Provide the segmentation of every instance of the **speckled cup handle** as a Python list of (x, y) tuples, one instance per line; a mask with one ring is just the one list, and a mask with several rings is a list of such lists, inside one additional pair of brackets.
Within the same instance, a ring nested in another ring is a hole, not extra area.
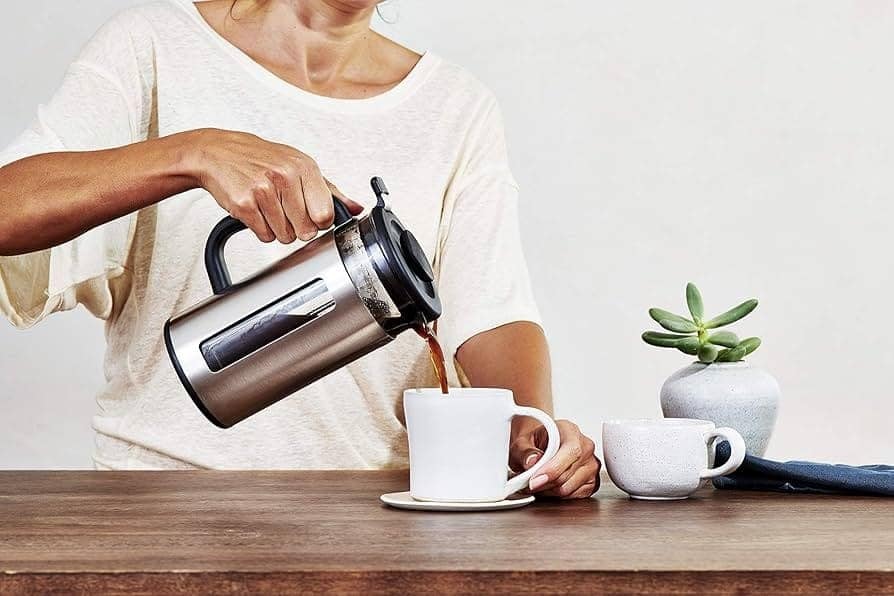
[(729, 458), (725, 463), (718, 467), (703, 470), (700, 474), (701, 479), (713, 478), (726, 475), (732, 473), (741, 465), (744, 460), (746, 449), (744, 441), (741, 435), (734, 429), (727, 427), (721, 427), (713, 430), (705, 435), (706, 444), (711, 444), (714, 438), (718, 438), (727, 441), (731, 448), (731, 453)]

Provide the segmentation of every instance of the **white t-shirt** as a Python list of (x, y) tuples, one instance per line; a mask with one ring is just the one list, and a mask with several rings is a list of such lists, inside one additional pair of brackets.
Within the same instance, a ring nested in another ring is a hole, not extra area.
[[(316, 159), (323, 173), (349, 196), (369, 206), (374, 203), (369, 178), (382, 175), (390, 189), (393, 210), (418, 239), (433, 262), (444, 311), (437, 328), (449, 355), (471, 336), (516, 320), (539, 321), (523, 256), (517, 221), (517, 187), (509, 169), (500, 114), (495, 98), (467, 72), (427, 52), (404, 81), (382, 95), (358, 100), (333, 99), (306, 92), (271, 74), (215, 32), (188, 0), (166, 0), (125, 11), (103, 26), (71, 66), (58, 93), (40, 109), (34, 124), (0, 155), (0, 165), (42, 152), (104, 149), (203, 127), (244, 131), (298, 148)], [(388, 345), (330, 375), (230, 429), (220, 430), (204, 419), (178, 381), (163, 345), (163, 325), (168, 318), (211, 295), (202, 257), (207, 233), (226, 214), (206, 191), (197, 188), (94, 229), (61, 246), (18, 257), (0, 258), (0, 309), (17, 327), (28, 327), (52, 313), (83, 305), (106, 323), (105, 385), (97, 397), (95, 464), (102, 469), (194, 467), (227, 468), (406, 468), (407, 452), (401, 400), (404, 388), (436, 384), (425, 344), (414, 333), (404, 333)], [(229, 242), (227, 256), (234, 279), (241, 278), (299, 247), (261, 243), (246, 231)]]

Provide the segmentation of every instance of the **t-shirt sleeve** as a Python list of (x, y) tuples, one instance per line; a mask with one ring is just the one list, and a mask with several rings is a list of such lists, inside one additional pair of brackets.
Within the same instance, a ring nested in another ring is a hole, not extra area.
[(438, 334), (448, 355), (453, 355), (464, 342), (478, 334), (516, 321), (527, 321), (540, 324), (540, 317), (532, 292), (520, 235), (518, 215), (518, 186), (510, 170), (501, 115), (495, 100), (490, 100), (478, 124), (470, 134), (466, 154), (446, 196), (436, 268), (439, 274), (438, 289), (444, 312), (438, 323)]
[[(130, 144), (148, 138), (153, 81), (151, 43), (137, 14), (123, 13), (101, 28), (69, 68), (60, 87), (49, 102), (40, 106), (30, 126), (0, 154), (0, 167), (33, 155), (55, 152), (100, 150)], [(0, 311), (17, 327), (28, 327), (56, 311), (69, 310), (81, 303), (96, 316), (106, 319), (112, 310), (112, 297), (108, 281), (123, 273), (137, 215), (131, 214), (93, 229), (63, 245), (24, 255), (0, 258)], [(33, 199), (22, 195), (16, 199), (23, 202)]]

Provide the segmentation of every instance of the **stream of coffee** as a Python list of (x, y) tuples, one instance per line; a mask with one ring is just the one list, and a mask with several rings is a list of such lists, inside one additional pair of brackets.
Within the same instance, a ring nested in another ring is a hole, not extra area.
[(434, 370), (439, 382), (442, 394), (448, 394), (449, 390), (448, 386), (444, 353), (435, 333), (428, 325), (423, 324), (414, 328), (419, 336), (426, 340), (430, 354), (430, 357)]

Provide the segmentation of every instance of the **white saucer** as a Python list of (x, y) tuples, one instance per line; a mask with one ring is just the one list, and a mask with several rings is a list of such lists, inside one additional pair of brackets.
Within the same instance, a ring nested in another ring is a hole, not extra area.
[(412, 498), (409, 491), (385, 494), (379, 497), (384, 504), (401, 509), (435, 511), (487, 511), (513, 509), (526, 506), (535, 500), (534, 495), (516, 496), (497, 502), (455, 502), (433, 501), (420, 501)]

